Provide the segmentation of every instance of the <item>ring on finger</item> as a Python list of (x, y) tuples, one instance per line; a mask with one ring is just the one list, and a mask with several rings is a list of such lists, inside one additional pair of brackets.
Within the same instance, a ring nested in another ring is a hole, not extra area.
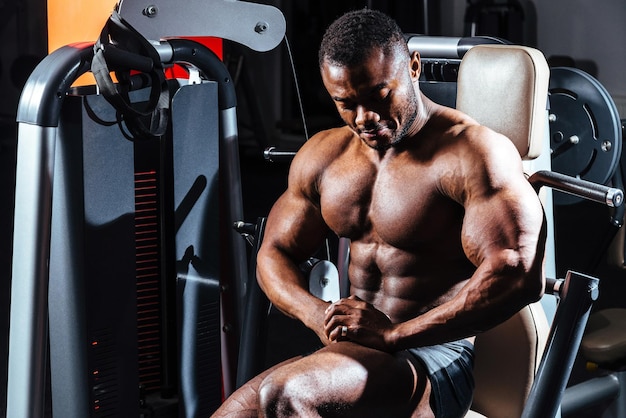
[(341, 328), (341, 335), (342, 337), (346, 337), (347, 336), (348, 328), (346, 325), (343, 325)]

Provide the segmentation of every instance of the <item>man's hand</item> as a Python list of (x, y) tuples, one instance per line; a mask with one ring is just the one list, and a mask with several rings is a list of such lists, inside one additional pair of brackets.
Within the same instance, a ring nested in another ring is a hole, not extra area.
[(384, 351), (392, 351), (384, 335), (391, 330), (393, 325), (387, 315), (377, 309), (372, 305), (362, 300), (356, 296), (349, 296), (351, 297), (342, 299), (330, 305), (326, 310), (326, 314), (324, 322), (324, 327), (327, 338), (332, 342), (343, 341), (351, 341), (369, 347)]

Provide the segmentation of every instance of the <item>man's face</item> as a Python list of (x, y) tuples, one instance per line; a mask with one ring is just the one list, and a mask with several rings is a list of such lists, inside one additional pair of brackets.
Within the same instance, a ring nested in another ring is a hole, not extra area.
[(411, 58), (401, 53), (393, 53), (386, 55), (379, 49), (374, 49), (364, 58), (363, 63), (352, 67), (341, 66), (325, 61), (321, 69), (323, 83), (334, 102), (341, 117), (348, 126), (353, 129), (368, 146), (377, 149), (386, 149), (399, 143), (407, 134), (417, 115), (417, 95), (413, 85), (419, 76), (419, 56), (415, 55)]

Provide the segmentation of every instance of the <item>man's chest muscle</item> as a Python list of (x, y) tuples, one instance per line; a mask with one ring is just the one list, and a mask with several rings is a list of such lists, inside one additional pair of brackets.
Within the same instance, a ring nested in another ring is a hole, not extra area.
[(368, 236), (376, 236), (386, 243), (396, 247), (411, 247), (432, 241), (442, 230), (459, 224), (462, 213), (459, 206), (439, 193), (435, 181), (427, 170), (417, 167), (407, 167), (400, 169), (363, 172), (351, 172), (325, 176), (321, 189), (321, 205), (324, 218), (329, 227), (339, 235), (354, 239), (364, 239)]

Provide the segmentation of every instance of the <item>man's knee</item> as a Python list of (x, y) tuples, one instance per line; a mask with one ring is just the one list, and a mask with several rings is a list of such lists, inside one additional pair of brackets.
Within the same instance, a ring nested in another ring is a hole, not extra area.
[(307, 375), (285, 372), (278, 370), (265, 378), (261, 383), (259, 390), (259, 407), (266, 417), (288, 417), (303, 413), (305, 411), (309, 411), (313, 414), (316, 409), (315, 403), (317, 399), (314, 386)]
[[(264, 416), (278, 416), (279, 404), (283, 404), (286, 403), (284, 399), (284, 386), (280, 384), (270, 377), (266, 377), (262, 382), (259, 388), (258, 400), (259, 404), (259, 410), (262, 411)], [(284, 406), (281, 406), (280, 409), (284, 409)]]

